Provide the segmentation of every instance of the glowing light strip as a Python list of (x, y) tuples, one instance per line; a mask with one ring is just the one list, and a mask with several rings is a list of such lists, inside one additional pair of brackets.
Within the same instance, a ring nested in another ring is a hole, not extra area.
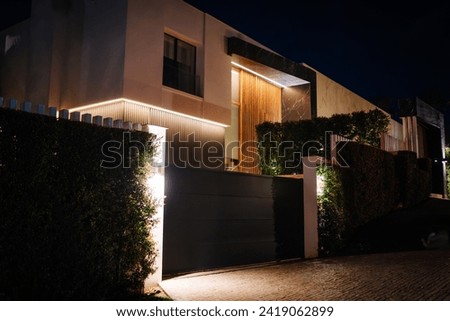
[(117, 103), (124, 102), (135, 104), (145, 107), (153, 109), (167, 113), (194, 120), (209, 124), (226, 128), (230, 126), (229, 125), (194, 116), (189, 115), (182, 113), (166, 109), (137, 101), (132, 100), (125, 98), (120, 98), (116, 99), (87, 105), (69, 109), (70, 112), (76, 111), (80, 111), (88, 109), (97, 107), (101, 107), (105, 105)]
[(233, 65), (248, 72), (257, 76), (277, 86), (282, 88), (286, 88), (287, 86), (284, 85), (267, 77), (252, 70), (246, 67), (235, 62), (231, 62), (232, 64)]

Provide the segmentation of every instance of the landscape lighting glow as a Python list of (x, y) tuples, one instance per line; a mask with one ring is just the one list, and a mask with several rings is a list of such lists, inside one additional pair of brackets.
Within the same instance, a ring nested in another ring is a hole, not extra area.
[(316, 186), (317, 190), (317, 196), (319, 197), (323, 195), (324, 194), (325, 184), (325, 177), (323, 175), (317, 174), (317, 188)]
[(146, 186), (147, 190), (157, 203), (158, 204), (164, 201), (164, 191), (165, 185), (164, 180), (165, 180), (164, 176), (157, 172), (152, 171), (146, 180)]
[(160, 107), (152, 105), (137, 101), (132, 100), (125, 98), (119, 98), (115, 99), (101, 102), (82, 106), (68, 109), (70, 112), (81, 111), (110, 104), (119, 103), (125, 102), (142, 106), (172, 114), (186, 118), (195, 120), (212, 125), (219, 126), (224, 128), (229, 127), (229, 125), (198, 117), (189, 115)]

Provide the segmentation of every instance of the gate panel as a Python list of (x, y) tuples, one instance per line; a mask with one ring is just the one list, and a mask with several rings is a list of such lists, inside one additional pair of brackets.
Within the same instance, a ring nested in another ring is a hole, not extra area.
[[(166, 171), (166, 190), (163, 251), (163, 274), (169, 274), (186, 272), (212, 268), (273, 261), (278, 259), (303, 256), (303, 244), (297, 241), (303, 238), (303, 219), (302, 210), (297, 205), (303, 202), (302, 181), (291, 179), (252, 175), (248, 174), (197, 169), (184, 169), (169, 167)], [(287, 236), (286, 233), (293, 233), (298, 236)]]

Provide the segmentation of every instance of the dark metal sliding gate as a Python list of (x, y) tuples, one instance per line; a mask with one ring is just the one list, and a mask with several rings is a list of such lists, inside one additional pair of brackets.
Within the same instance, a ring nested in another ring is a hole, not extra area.
[(163, 261), (163, 273), (168, 274), (188, 272), (213, 268), (266, 262), (283, 259), (303, 257), (303, 180), (278, 177), (260, 176), (240, 173), (169, 167), (166, 171), (166, 192), (164, 222)]

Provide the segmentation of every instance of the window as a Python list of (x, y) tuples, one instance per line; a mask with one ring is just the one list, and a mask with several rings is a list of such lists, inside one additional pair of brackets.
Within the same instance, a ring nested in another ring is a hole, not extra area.
[(163, 85), (177, 89), (191, 94), (198, 95), (198, 91), (197, 89), (198, 83), (196, 73), (196, 47), (165, 33), (164, 40), (164, 56), (163, 79)]

